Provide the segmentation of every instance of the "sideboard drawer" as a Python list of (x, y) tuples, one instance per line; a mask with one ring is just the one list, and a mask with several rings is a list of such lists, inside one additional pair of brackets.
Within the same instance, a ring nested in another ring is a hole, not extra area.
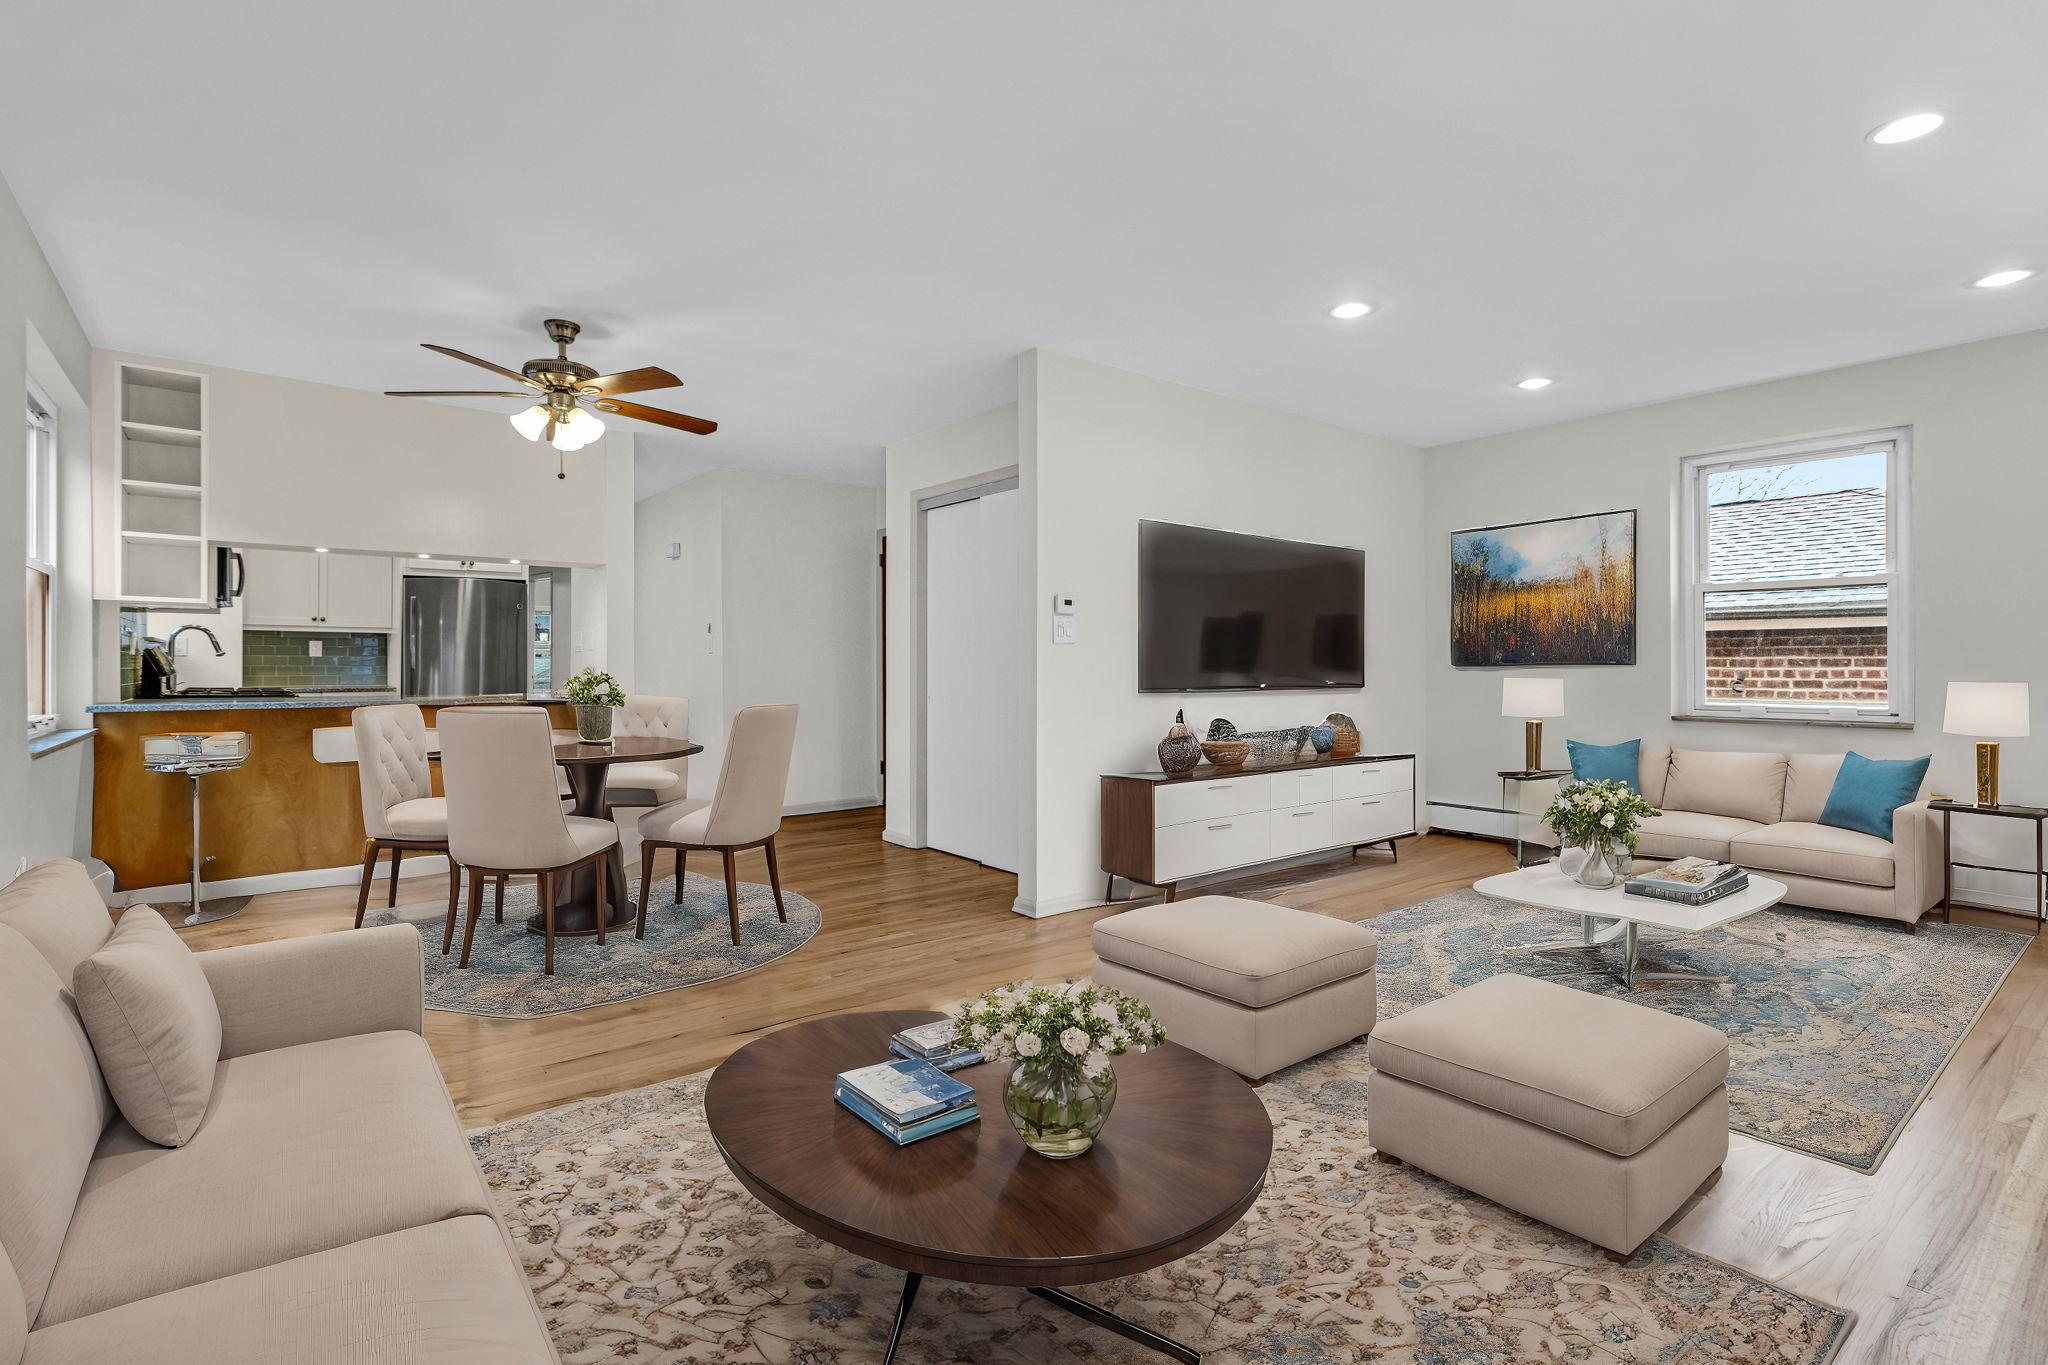
[(1276, 772), (1271, 775), (1271, 806), (1276, 809), (1328, 802), (1333, 798), (1332, 774), (1330, 770)]
[(1155, 835), (1155, 878), (1162, 884), (1206, 872), (1257, 862), (1270, 856), (1269, 813), (1262, 810), (1158, 828)]
[(1332, 811), (1330, 803), (1320, 803), (1270, 811), (1271, 835), (1270, 857), (1279, 858), (1331, 846), (1335, 841), (1332, 832)]
[(1272, 804), (1272, 775), (1260, 774), (1200, 781), (1162, 784), (1154, 792), (1154, 824), (1160, 828), (1268, 810)]
[(1331, 831), (1333, 842), (1351, 844), (1371, 842), (1413, 832), (1413, 793), (1404, 790), (1378, 795), (1346, 798), (1332, 803)]
[(1399, 759), (1370, 764), (1348, 765), (1331, 770), (1332, 786), (1332, 799), (1338, 800), (1414, 790), (1413, 760)]

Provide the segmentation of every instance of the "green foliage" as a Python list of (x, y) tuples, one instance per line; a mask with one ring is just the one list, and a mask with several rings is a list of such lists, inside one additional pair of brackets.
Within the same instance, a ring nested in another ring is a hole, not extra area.
[(569, 679), (565, 691), (566, 698), (571, 704), (619, 707), (625, 704), (625, 695), (613, 675), (593, 668), (585, 668)]
[(1090, 1076), (1099, 1075), (1110, 1066), (1108, 1058), (1165, 1041), (1165, 1032), (1145, 1003), (1107, 986), (1085, 979), (1063, 984), (1044, 985), (1022, 982), (1002, 987), (964, 1003), (955, 1014), (961, 1039), (984, 1052), (991, 1060), (1077, 1066)]
[(1557, 834), (1562, 845), (1577, 846), (1595, 838), (1621, 840), (1633, 855), (1638, 846), (1641, 821), (1662, 814), (1624, 781), (1600, 780), (1564, 784), (1542, 818)]

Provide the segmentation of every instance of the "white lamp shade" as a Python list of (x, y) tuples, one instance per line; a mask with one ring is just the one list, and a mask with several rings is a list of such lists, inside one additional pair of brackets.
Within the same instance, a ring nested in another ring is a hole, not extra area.
[(565, 452), (575, 451), (597, 439), (603, 434), (605, 428), (601, 421), (582, 409), (576, 407), (558, 422), (552, 444), (558, 449)]
[(509, 421), (524, 438), (530, 441), (538, 441), (543, 433), (550, 416), (549, 411), (544, 405), (537, 404), (509, 417)]
[(2024, 737), (2030, 734), (2029, 686), (2024, 682), (1952, 682), (1948, 684), (1943, 728), (1946, 733), (1985, 738)]
[(1502, 706), (1501, 715), (1508, 717), (1539, 718), (1565, 715), (1564, 696), (1564, 678), (1558, 677), (1505, 676), (1503, 680)]

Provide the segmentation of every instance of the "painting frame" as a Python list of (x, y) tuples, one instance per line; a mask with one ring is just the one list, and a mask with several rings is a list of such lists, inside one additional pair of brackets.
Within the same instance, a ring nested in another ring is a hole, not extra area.
[[(1450, 574), (1449, 649), (1453, 668), (1480, 669), (1634, 666), (1638, 661), (1638, 508), (1613, 509), (1450, 530)], [(1558, 566), (1571, 552), (1575, 533), (1579, 549), (1572, 574), (1523, 577), (1523, 573)]]

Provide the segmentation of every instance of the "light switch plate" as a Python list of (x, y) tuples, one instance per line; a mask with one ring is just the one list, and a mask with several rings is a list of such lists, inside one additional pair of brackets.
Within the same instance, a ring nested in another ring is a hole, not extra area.
[(323, 642), (319, 639), (315, 638), (308, 640), (308, 658), (318, 658), (323, 656)]
[(1070, 645), (1078, 642), (1078, 623), (1076, 617), (1069, 615), (1055, 615), (1053, 619), (1053, 643), (1057, 645)]

